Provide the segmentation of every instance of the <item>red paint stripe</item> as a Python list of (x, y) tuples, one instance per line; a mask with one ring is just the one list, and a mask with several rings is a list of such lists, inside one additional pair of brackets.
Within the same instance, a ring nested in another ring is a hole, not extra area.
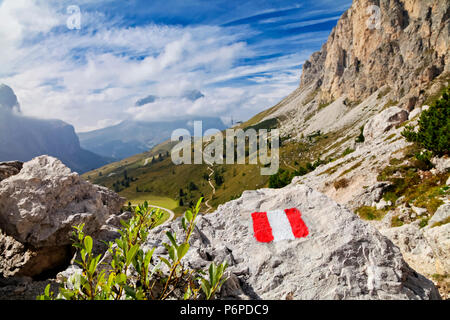
[(300, 238), (308, 236), (309, 232), (308, 228), (304, 222), (301, 217), (301, 213), (298, 209), (294, 208), (290, 208), (292, 209), (285, 209), (285, 212), (287, 216), (291, 226), (292, 230), (293, 233), (296, 238)]
[(257, 241), (262, 242), (270, 242), (274, 240), (273, 234), (272, 233), (272, 229), (269, 223), (266, 212), (254, 212), (253, 214), (252, 212), (253, 226), (254, 234)]

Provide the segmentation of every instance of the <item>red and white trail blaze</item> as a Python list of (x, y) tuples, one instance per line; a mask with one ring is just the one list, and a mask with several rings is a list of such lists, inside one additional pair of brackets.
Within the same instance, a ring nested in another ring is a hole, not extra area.
[(263, 212), (256, 212), (252, 213), (254, 235), (257, 241), (267, 243), (272, 241), (289, 240), (293, 240), (297, 238), (302, 238), (308, 236), (309, 232), (307, 227), (301, 217), (301, 212), (295, 208), (290, 209)]

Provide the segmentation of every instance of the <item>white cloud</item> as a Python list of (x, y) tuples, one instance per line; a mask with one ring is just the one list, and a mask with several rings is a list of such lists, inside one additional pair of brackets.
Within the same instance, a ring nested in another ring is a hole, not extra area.
[[(125, 118), (156, 120), (185, 115), (233, 116), (235, 120), (244, 120), (254, 114), (276, 103), (298, 86), (300, 72), (299, 65), (309, 56), (310, 52), (303, 52), (270, 60), (251, 66), (236, 66), (238, 59), (257, 57), (259, 48), (247, 45), (238, 30), (209, 26), (180, 27), (176, 26), (149, 25), (136, 27), (118, 27), (118, 21), (107, 20), (102, 14), (95, 12), (83, 12), (82, 30), (51, 32), (55, 27), (64, 27), (67, 16), (61, 6), (52, 2), (17, 0), (4, 0), (0, 5), (0, 65), (7, 66), (0, 71), (0, 81), (9, 85), (15, 90), (25, 114), (33, 116), (62, 119), (74, 125), (79, 132), (114, 124)], [(251, 82), (242, 87), (227, 85), (216, 86), (217, 82), (226, 82), (240, 77), (252, 77)], [(187, 90), (199, 90), (206, 96), (193, 102), (179, 97)], [(155, 102), (141, 107), (134, 107), (135, 101), (150, 94), (163, 97)]]

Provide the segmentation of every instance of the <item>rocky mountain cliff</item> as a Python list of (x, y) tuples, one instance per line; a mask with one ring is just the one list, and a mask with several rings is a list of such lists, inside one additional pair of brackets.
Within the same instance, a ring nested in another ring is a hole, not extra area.
[[(320, 91), (320, 100), (325, 103), (336, 100), (344, 94), (352, 101), (362, 101), (382, 87), (386, 85), (390, 88), (393, 99), (400, 101), (403, 107), (411, 108), (424, 102), (425, 98), (423, 90), (426, 85), (441, 74), (449, 71), (449, 49), (450, 33), (449, 25), (450, 9), (448, 0), (356, 0), (343, 15), (320, 51), (314, 54), (303, 66), (300, 89), (311, 85)], [(377, 6), (379, 11), (370, 10), (371, 5)]]
[(34, 157), (45, 154), (57, 157), (72, 169), (81, 173), (97, 168), (109, 162), (108, 158), (103, 157), (81, 148), (79, 140), (72, 126), (60, 120), (45, 120), (23, 116), (20, 112), (19, 102), (12, 89), (4, 85), (0, 85), (0, 161), (10, 161), (14, 160), (25, 161), (31, 160)]

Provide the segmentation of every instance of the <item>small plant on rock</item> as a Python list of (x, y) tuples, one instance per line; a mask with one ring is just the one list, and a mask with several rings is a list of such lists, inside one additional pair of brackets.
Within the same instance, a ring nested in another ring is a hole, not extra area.
[[(154, 257), (155, 248), (147, 249), (144, 244), (149, 234), (149, 230), (157, 226), (163, 215), (158, 210), (150, 209), (147, 203), (136, 207), (133, 218), (129, 222), (121, 221), (123, 228), (119, 231), (120, 237), (113, 242), (109, 242), (109, 248), (106, 255), (93, 255), (93, 238), (83, 233), (84, 224), (74, 227), (74, 247), (78, 248), (79, 259), (75, 261), (82, 269), (63, 281), (57, 297), (50, 289), (50, 284), (46, 287), (43, 295), (38, 296), (37, 300), (155, 300), (178, 299), (212, 299), (226, 281), (224, 274), (228, 263), (223, 263), (217, 266), (212, 262), (208, 269), (209, 277), (204, 270), (194, 270), (185, 266), (183, 260), (190, 248), (189, 241), (194, 231), (201, 202), (201, 198), (194, 208), (187, 210), (181, 221), (184, 234), (180, 242), (175, 233), (165, 232), (169, 242), (163, 243), (168, 255), (164, 256)], [(101, 263), (102, 259), (109, 262)]]

